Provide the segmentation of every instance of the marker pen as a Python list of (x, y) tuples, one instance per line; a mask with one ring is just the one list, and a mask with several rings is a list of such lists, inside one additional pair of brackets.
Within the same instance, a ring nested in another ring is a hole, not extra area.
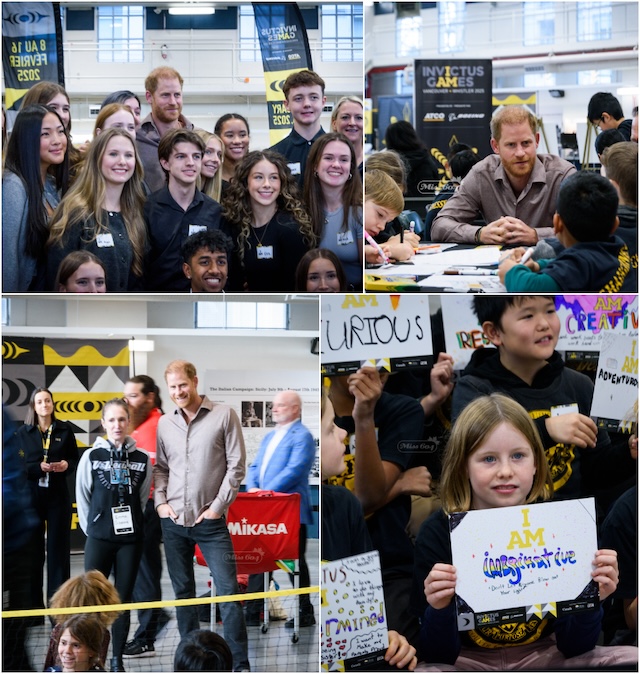
[(386, 265), (390, 264), (389, 258), (385, 254), (381, 247), (369, 233), (365, 230), (364, 232), (367, 242), (371, 245), (376, 249)]

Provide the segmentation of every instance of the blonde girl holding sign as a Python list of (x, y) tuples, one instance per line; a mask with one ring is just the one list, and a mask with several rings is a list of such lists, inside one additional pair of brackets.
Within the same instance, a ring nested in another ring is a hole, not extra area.
[[(553, 486), (543, 446), (533, 422), (526, 410), (512, 399), (502, 394), (493, 394), (473, 400), (458, 417), (445, 451), (440, 488), (442, 507), (424, 522), (417, 537), (414, 568), (415, 610), (422, 618), (418, 652), (433, 670), (455, 668), (459, 670), (576, 669), (637, 665), (638, 648), (629, 646), (602, 647), (596, 645), (601, 630), (602, 608), (556, 618), (532, 616), (525, 622), (506, 626), (479, 626), (468, 632), (458, 632), (455, 599), (457, 575), (453, 565), (447, 515), (454, 512), (529, 504), (551, 498)], [(618, 583), (617, 552), (603, 548), (596, 552), (591, 576), (598, 585), (600, 601), (614, 593)]]

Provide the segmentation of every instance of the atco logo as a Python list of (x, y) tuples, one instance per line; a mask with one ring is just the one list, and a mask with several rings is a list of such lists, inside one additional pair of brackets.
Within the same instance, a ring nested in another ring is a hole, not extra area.
[(301, 55), (297, 53), (293, 53), (288, 55), (288, 60), (299, 60), (301, 59)]
[(485, 113), (463, 113), (459, 114), (453, 113), (449, 113), (448, 118), (449, 122), (466, 119), (485, 119)]
[(423, 118), (423, 122), (445, 122), (445, 117), (444, 113), (426, 113)]

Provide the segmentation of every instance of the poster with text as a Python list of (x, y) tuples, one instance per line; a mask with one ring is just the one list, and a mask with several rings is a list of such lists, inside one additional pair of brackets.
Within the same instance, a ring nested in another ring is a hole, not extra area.
[(375, 367), (381, 371), (391, 372), (416, 367), (430, 367), (433, 362), (433, 349), (430, 318), (429, 299), (427, 295), (327, 295), (321, 296), (321, 361), (323, 373), (329, 376), (348, 374), (366, 365)]
[(632, 336), (607, 333), (602, 336), (591, 410), (591, 416), (596, 420), (598, 427), (613, 431), (623, 431), (632, 432), (632, 425), (638, 421), (638, 335)]
[(451, 296), (441, 296), (441, 302), (446, 352), (454, 358), (454, 369), (461, 372), (469, 362), (474, 351), (480, 348), (495, 348), (484, 333), (473, 310), (472, 298), (464, 295), (455, 295)]
[(248, 467), (256, 457), (263, 438), (275, 428), (271, 410), (274, 396), (278, 393), (287, 390), (294, 390), (300, 397), (302, 402), (301, 421), (313, 435), (316, 445), (316, 457), (310, 478), (310, 484), (319, 484), (319, 460), (318, 455), (319, 437), (320, 379), (317, 371), (288, 371), (206, 370), (204, 377), (204, 392), (212, 401), (228, 405), (234, 409), (241, 421)]
[(609, 333), (631, 335), (638, 333), (638, 295), (622, 295), (596, 294), (594, 295), (557, 295), (556, 300), (556, 308), (561, 326), (557, 349), (564, 351), (567, 360), (580, 360), (597, 359), (597, 355), (603, 335)]
[(533, 614), (541, 618), (547, 615), (558, 617), (577, 611), (592, 610), (598, 607), (598, 586), (591, 578), (592, 563), (597, 549), (595, 501), (589, 498), (509, 507), (484, 509), (452, 514), (449, 518), (453, 564), (457, 570), (456, 598), (459, 630), (470, 630), (476, 627), (526, 622)]
[(325, 563), (321, 567), (322, 582), (321, 603), (321, 661), (323, 671), (351, 671), (359, 669), (365, 671), (382, 662), (388, 645), (388, 632), (379, 555), (376, 550), (366, 553)]

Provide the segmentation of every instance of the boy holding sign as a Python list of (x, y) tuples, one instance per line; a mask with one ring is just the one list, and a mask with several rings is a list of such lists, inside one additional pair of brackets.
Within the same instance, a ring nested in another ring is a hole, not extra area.
[[(602, 647), (595, 646), (601, 630), (602, 608), (554, 617), (550, 613), (528, 614), (524, 620), (486, 626), (479, 624), (469, 631), (458, 632), (455, 595), (458, 578), (452, 559), (448, 515), (457, 512), (530, 504), (551, 498), (553, 487), (543, 447), (533, 422), (524, 408), (507, 396), (495, 394), (476, 399), (468, 405), (455, 423), (445, 454), (440, 490), (443, 508), (430, 516), (422, 526), (416, 541), (416, 558), (414, 570), (414, 609), (422, 619), (418, 654), (429, 664), (455, 665), (459, 670), (478, 669), (506, 671), (516, 669), (573, 669), (637, 665), (637, 648), (632, 646)], [(597, 584), (600, 602), (612, 594), (618, 583), (617, 553), (612, 549), (595, 550), (591, 579)]]
[(533, 419), (544, 446), (556, 494), (563, 498), (574, 498), (592, 495), (594, 486), (611, 486), (621, 480), (620, 472), (628, 453), (627, 447), (613, 447), (608, 434), (600, 430), (589, 416), (593, 394), (593, 384), (586, 375), (570, 369), (555, 350), (560, 332), (560, 325), (553, 296), (504, 296), (475, 296), (474, 309), (484, 333), (497, 349), (477, 349), (456, 385), (453, 394), (452, 419), (456, 419), (466, 405), (479, 396), (499, 392), (509, 395), (524, 407)]

